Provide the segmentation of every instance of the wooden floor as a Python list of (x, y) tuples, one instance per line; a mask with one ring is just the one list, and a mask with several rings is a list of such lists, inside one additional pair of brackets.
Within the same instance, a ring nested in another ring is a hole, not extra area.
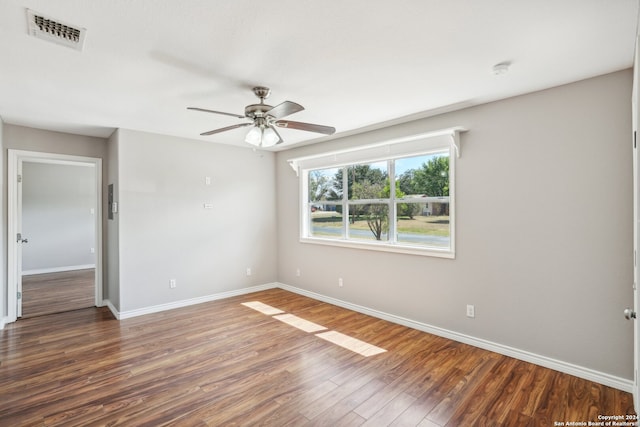
[(95, 269), (85, 269), (70, 271), (22, 276), (22, 317), (25, 318), (80, 309), (95, 306)]
[[(94, 308), (21, 320), (0, 331), (0, 425), (5, 426), (220, 426), (224, 425), (331, 426), (552, 426), (556, 423), (597, 421), (598, 415), (633, 415), (632, 395), (608, 387), (303, 297), (278, 289), (261, 292), (118, 321), (104, 308)], [(386, 350), (368, 358), (291, 325), (297, 323), (309, 326), (308, 321)], [(305, 320), (286, 323), (241, 303), (259, 301)]]

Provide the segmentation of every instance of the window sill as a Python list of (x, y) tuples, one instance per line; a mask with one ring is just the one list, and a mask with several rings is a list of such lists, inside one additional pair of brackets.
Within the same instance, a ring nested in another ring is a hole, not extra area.
[(440, 250), (433, 248), (422, 248), (397, 244), (366, 242), (361, 242), (331, 239), (326, 239), (314, 237), (301, 237), (299, 241), (302, 243), (316, 244), (320, 245), (341, 247), (368, 250), (406, 254), (433, 257), (451, 259), (455, 259), (455, 252), (447, 249)]

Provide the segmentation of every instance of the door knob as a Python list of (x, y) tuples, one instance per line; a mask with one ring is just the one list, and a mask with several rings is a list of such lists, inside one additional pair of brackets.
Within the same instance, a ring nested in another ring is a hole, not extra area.
[(624, 313), (624, 317), (628, 320), (637, 318), (636, 317), (636, 312), (629, 308), (626, 308), (623, 313)]

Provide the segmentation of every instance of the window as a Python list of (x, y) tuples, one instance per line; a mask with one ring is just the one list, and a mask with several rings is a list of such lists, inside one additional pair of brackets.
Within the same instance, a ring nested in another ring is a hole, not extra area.
[(423, 135), (357, 149), (292, 160), (289, 161), (300, 176), (301, 198), (301, 218), (300, 237), (302, 242), (344, 246), (454, 258), (454, 175), (456, 154), (460, 152), (458, 134), (460, 128), (439, 133)]
[(451, 248), (450, 184), (450, 176), (449, 172), (450, 158), (448, 150), (431, 154), (395, 160), (396, 204), (396, 217), (397, 243), (442, 249)]

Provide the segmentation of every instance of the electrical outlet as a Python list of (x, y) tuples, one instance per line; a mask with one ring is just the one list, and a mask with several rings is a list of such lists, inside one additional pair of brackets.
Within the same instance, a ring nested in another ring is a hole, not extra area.
[(205, 178), (205, 185), (211, 185), (211, 177), (207, 176)]
[(296, 271), (296, 276), (299, 277), (301, 276), (301, 272), (300, 268), (297, 268)]
[(176, 279), (170, 279), (170, 287), (171, 289), (176, 288)]
[(467, 305), (466, 312), (467, 317), (472, 318), (476, 317), (475, 316), (475, 309), (474, 305)]
[(90, 248), (90, 253), (93, 254), (95, 253), (95, 248)]
[(338, 285), (339, 287), (343, 287), (344, 283), (343, 282), (343, 278), (338, 278)]
[(247, 268), (246, 271), (246, 276), (250, 276), (252, 275), (252, 271), (251, 268)]

